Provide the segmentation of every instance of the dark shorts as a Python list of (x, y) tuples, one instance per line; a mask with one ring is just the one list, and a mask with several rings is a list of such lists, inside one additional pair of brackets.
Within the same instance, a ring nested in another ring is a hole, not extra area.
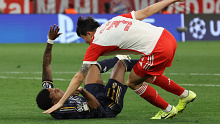
[(123, 105), (123, 101), (125, 93), (126, 93), (127, 87), (126, 85), (123, 85), (117, 81), (113, 79), (110, 79), (106, 86), (105, 86), (101, 84), (95, 84), (97, 83), (91, 84), (86, 84), (84, 88), (93, 95), (94, 95), (106, 112), (106, 116), (109, 117), (114, 117), (119, 113), (122, 111)]

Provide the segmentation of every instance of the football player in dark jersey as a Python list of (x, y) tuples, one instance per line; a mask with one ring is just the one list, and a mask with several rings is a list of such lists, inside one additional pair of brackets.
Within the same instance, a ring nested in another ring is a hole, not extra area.
[[(125, 57), (129, 56), (118, 55), (116, 57), (100, 61), (96, 64), (92, 65), (92, 66), (86, 77), (85, 81), (84, 88), (80, 87), (69, 97), (61, 108), (51, 114), (51, 116), (57, 119), (75, 119), (98, 118), (105, 118), (116, 117), (121, 111), (123, 107), (123, 101), (127, 86), (123, 84), (125, 83), (124, 76), (126, 71), (130, 71), (135, 64), (139, 60), (131, 60)], [(44, 54), (43, 61), (42, 84), (43, 88), (37, 96), (36, 101), (39, 108), (43, 110), (47, 110), (59, 101), (63, 97), (64, 92), (57, 88), (54, 88), (52, 78), (51, 61), (52, 57), (52, 48), (54, 40), (60, 35), (58, 26), (54, 25), (53, 27), (51, 26), (49, 31), (47, 45)], [(107, 71), (112, 68), (113, 68), (110, 78), (106, 86), (104, 84), (100, 73), (108, 72)], [(79, 96), (80, 93), (83, 96)]]

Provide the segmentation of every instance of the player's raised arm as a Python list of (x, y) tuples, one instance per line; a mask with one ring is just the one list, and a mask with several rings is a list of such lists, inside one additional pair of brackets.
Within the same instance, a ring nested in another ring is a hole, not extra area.
[(64, 102), (68, 99), (70, 95), (72, 95), (74, 91), (78, 89), (78, 88), (83, 82), (91, 66), (91, 64), (83, 64), (81, 68), (78, 72), (72, 79), (65, 93), (58, 103), (53, 106), (49, 109), (43, 112), (45, 114), (49, 114), (54, 111), (58, 109), (63, 106)]
[(147, 7), (141, 10), (134, 12), (135, 16), (137, 20), (141, 20), (145, 19), (145, 18), (150, 16), (158, 12), (167, 6), (173, 3), (178, 2), (182, 2), (186, 0), (163, 0), (165, 1), (158, 2)]
[(59, 31), (59, 26), (56, 27), (55, 23), (52, 28), (52, 26), (50, 26), (49, 34), (48, 32), (48, 37), (47, 46), (46, 46), (43, 58), (43, 63), (42, 67), (43, 66), (42, 78), (43, 82), (45, 80), (49, 81), (48, 80), (52, 81), (52, 72), (51, 67), (52, 51), (53, 41), (61, 34), (63, 33), (58, 33)]

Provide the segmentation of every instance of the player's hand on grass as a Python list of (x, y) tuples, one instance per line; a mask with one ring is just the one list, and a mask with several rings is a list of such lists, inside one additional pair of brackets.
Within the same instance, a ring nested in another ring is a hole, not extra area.
[(43, 112), (43, 114), (49, 114), (58, 109), (62, 107), (63, 105), (63, 104), (59, 102), (53, 106), (49, 109)]
[(55, 23), (52, 28), (52, 26), (50, 26), (50, 29), (48, 35), (48, 41), (47, 42), (51, 44), (53, 44), (54, 40), (60, 35), (63, 33), (58, 33), (60, 29), (58, 25), (57, 27)]

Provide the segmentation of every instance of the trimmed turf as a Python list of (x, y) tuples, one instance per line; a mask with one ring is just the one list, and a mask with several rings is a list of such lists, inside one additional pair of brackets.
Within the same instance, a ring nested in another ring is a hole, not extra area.
[[(0, 85), (1, 89), (0, 110), (0, 124), (13, 123), (63, 123), (61, 124), (70, 123), (88, 123), (92, 124), (103, 123), (121, 123), (168, 123), (180, 123), (184, 124), (189, 123), (220, 123), (220, 101), (219, 97), (220, 89), (220, 64), (219, 66), (220, 60), (220, 42), (186, 42), (184, 43), (178, 42), (178, 46), (174, 60), (173, 65), (165, 70), (165, 75), (167, 76), (185, 88), (193, 90), (197, 93), (197, 97), (195, 101), (187, 106), (183, 113), (177, 115), (175, 118), (166, 120), (149, 120), (152, 116), (160, 110), (139, 97), (129, 89), (128, 90), (125, 96), (124, 107), (123, 111), (115, 118), (107, 119), (92, 119), (70, 120), (55, 120), (49, 115), (42, 114), (43, 111), (37, 108), (35, 100), (36, 96), (41, 89), (41, 75), (43, 54), (46, 44), (0, 44)], [(52, 68), (55, 87), (59, 87), (61, 90), (65, 91), (68, 86), (71, 79), (80, 68), (84, 55), (88, 45), (84, 44), (56, 44), (55, 42), (53, 50)], [(178, 101), (178, 97), (171, 94), (153, 85), (152, 86), (156, 89), (161, 96), (171, 104), (177, 105)], [(102, 75), (104, 81), (107, 81), (110, 73)], [(139, 58), (140, 56), (132, 56), (132, 58)], [(101, 57), (100, 59), (109, 58), (107, 57)], [(126, 75), (127, 78), (128, 73)]]

